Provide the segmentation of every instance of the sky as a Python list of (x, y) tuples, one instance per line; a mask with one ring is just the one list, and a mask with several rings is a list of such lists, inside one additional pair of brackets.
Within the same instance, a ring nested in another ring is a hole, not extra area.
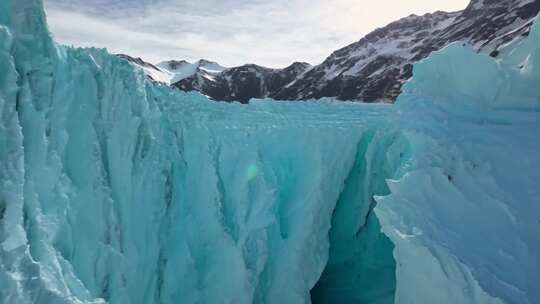
[(358, 40), (374, 29), (414, 13), (418, 15), (439, 10), (452, 11), (464, 9), (469, 1), (465, 0), (44, 0), (51, 32), (60, 43), (85, 47), (105, 47), (112, 53), (125, 53), (155, 63), (170, 59), (194, 61), (202, 58), (215, 61), (228, 67), (251, 63), (277, 68), (285, 67), (296, 61), (302, 61), (317, 65), (334, 51)]

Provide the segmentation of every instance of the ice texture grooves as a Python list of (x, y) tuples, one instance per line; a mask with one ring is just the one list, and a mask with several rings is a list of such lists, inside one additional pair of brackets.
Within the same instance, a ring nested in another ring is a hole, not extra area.
[(3, 303), (235, 303), (305, 303), (310, 301), (310, 290), (316, 283), (325, 266), (329, 247), (328, 234), (333, 210), (355, 160), (359, 140), (390, 110), (382, 106), (364, 107), (343, 104), (338, 109), (332, 103), (310, 104), (275, 104), (263, 101), (249, 106), (216, 104), (197, 94), (186, 94), (151, 85), (127, 63), (100, 50), (71, 49), (55, 45), (48, 37), (39, 1), (3, 1), (2, 56), (2, 101), (2, 231), (1, 298)]
[(394, 256), (397, 262), (397, 278), (396, 303), (540, 303), (540, 292), (536, 283), (540, 278), (540, 217), (540, 205), (538, 199), (540, 192), (540, 142), (537, 131), (540, 124), (540, 89), (536, 84), (540, 78), (540, 28), (537, 22), (528, 40), (521, 42), (505, 57), (497, 61), (481, 55), (473, 55), (471, 49), (456, 43), (415, 66), (413, 80), (406, 85), (405, 92), (398, 100), (398, 108), (401, 113), (398, 124), (408, 126), (402, 131), (410, 148), (410, 158), (405, 166), (398, 169), (393, 179), (388, 181), (391, 195), (377, 198), (379, 203), (375, 209), (384, 231), (395, 244)]
[(540, 146), (537, 131), (540, 127), (538, 29), (497, 62), (456, 43), (414, 67), (414, 76), (395, 106), (323, 102), (311, 103), (256, 101), (249, 105), (215, 103), (198, 94), (178, 92), (151, 84), (129, 64), (99, 49), (74, 49), (56, 45), (48, 34), (41, 0), (2, 0), (0, 4), (0, 303), (311, 303), (540, 303), (540, 294), (534, 283), (540, 281), (539, 263), (540, 235)]

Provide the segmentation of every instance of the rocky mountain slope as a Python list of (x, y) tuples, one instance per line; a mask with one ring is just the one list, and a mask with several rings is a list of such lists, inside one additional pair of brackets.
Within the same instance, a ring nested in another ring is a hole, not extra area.
[(540, 8), (540, 1), (492, 0), (473, 0), (464, 11), (450, 13), (438, 12), (421, 16), (411, 15), (374, 31), (359, 41), (335, 52), (322, 63), (311, 70), (273, 95), (274, 99), (287, 99), (302, 100), (325, 97), (336, 97), (341, 100), (362, 100), (368, 102), (382, 101), (393, 102), (400, 92), (402, 86), (412, 75), (412, 64), (427, 57), (431, 52), (438, 50), (455, 41), (462, 41), (472, 43), (476, 50), (496, 56), (507, 45), (529, 33), (532, 23)]
[(252, 98), (258, 98), (273, 97), (275, 93), (285, 86), (299, 78), (307, 70), (311, 68), (310, 64), (304, 63), (296, 62), (291, 65), (283, 69), (272, 69), (252, 64), (227, 69), (217, 75), (213, 75), (202, 71), (172, 84), (175, 87), (185, 91), (189, 91), (196, 90), (216, 100), (248, 102)]
[(528, 35), (532, 24), (540, 9), (540, 0), (472, 0), (465, 10), (456, 12), (437, 12), (421, 16), (411, 15), (372, 32), (357, 42), (334, 52), (322, 63), (313, 67), (306, 63), (295, 63), (284, 69), (271, 69), (252, 64), (231, 68), (224, 68), (212, 62), (218, 69), (204, 69), (204, 59), (193, 65), (184, 61), (172, 62), (182, 67), (180, 77), (167, 62), (153, 66), (132, 58), (131, 62), (142, 67), (152, 80), (168, 84), (185, 91), (197, 90), (215, 100), (248, 102), (252, 98), (261, 98), (268, 97), (280, 100), (307, 100), (325, 97), (334, 97), (340, 100), (355, 100), (369, 102), (393, 102), (400, 93), (402, 86), (412, 75), (412, 65), (425, 58), (434, 51), (438, 50), (455, 41), (462, 41), (472, 44), (476, 50), (496, 57), (509, 45)]

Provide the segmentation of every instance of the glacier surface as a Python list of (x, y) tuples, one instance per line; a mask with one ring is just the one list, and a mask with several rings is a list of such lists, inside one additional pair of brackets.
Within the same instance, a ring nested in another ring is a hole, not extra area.
[(0, 2), (0, 303), (463, 303), (540, 303), (540, 291), (534, 284), (540, 281), (540, 86), (540, 26), (536, 26), (529, 38), (512, 47), (497, 61), (456, 43), (414, 67), (414, 76), (395, 106), (336, 103), (328, 100), (313, 103), (254, 101), (249, 105), (215, 103), (198, 94), (179, 92), (145, 82), (145, 76), (123, 61), (100, 49), (75, 49), (55, 44), (48, 32), (41, 0), (4, 0)]

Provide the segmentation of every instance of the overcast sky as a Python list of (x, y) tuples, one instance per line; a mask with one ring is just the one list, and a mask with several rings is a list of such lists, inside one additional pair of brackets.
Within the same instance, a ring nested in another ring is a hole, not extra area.
[(59, 42), (71, 45), (106, 47), (112, 52), (133, 55), (155, 63), (169, 59), (184, 59), (192, 61), (202, 58), (216, 61), (226, 66), (254, 63), (272, 67), (284, 67), (295, 61), (304, 61), (314, 64), (320, 63), (333, 51), (356, 41), (369, 32), (390, 22), (413, 13), (421, 14), (438, 10), (452, 11), (464, 9), (469, 0), (44, 0), (51, 30)]

